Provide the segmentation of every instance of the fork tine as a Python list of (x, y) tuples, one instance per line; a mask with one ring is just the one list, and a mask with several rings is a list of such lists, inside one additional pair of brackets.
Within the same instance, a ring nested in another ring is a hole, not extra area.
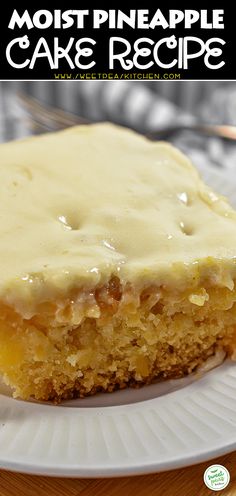
[(60, 109), (53, 108), (41, 103), (32, 97), (27, 96), (21, 93), (18, 93), (18, 99), (22, 105), (23, 104), (25, 109), (29, 115), (31, 120), (30, 124), (37, 129), (43, 128), (48, 130), (57, 129), (55, 130), (61, 129), (75, 125), (82, 124), (90, 124), (87, 120), (76, 115), (71, 113), (68, 113)]

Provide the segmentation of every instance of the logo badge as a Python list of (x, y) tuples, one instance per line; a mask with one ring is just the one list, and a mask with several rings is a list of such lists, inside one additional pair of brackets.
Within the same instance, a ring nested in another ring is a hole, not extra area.
[(204, 475), (204, 482), (207, 487), (213, 491), (219, 491), (227, 487), (230, 481), (230, 476), (229, 472), (225, 466), (216, 464), (210, 466), (205, 470)]

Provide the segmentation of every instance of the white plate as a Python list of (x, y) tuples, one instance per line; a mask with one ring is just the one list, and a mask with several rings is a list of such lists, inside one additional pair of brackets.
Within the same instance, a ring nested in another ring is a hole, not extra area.
[[(112, 476), (147, 473), (181, 467), (209, 459), (236, 449), (236, 365), (228, 361), (219, 367), (206, 374), (200, 379), (193, 375), (187, 378), (150, 385), (138, 390), (131, 389), (110, 394), (103, 394), (83, 400), (70, 401), (58, 406), (33, 402), (14, 400), (2, 391), (0, 398), (0, 467), (11, 470), (37, 474), (86, 477)], [(227, 196), (235, 203), (236, 181), (222, 173), (206, 169), (204, 175), (208, 183)]]

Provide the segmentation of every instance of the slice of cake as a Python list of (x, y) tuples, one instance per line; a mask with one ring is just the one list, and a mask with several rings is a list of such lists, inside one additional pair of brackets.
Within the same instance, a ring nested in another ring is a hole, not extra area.
[(203, 182), (187, 158), (169, 144), (151, 142), (135, 133), (109, 124), (76, 127), (62, 132), (4, 144), (0, 148), (0, 193), (1, 197), (0, 252), (0, 373), (13, 390), (15, 396), (55, 401), (149, 382), (155, 378), (179, 377), (191, 372), (211, 357), (233, 356), (236, 344), (236, 214), (225, 199), (212, 192)]

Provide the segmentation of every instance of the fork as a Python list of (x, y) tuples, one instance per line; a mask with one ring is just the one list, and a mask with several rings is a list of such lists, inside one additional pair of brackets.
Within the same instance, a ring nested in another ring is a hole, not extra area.
[[(45, 131), (58, 130), (68, 127), (80, 124), (90, 124), (91, 121), (72, 113), (46, 105), (31, 97), (29, 97), (23, 94), (18, 94), (18, 98), (19, 100), (30, 117), (30, 124), (36, 132), (41, 132)], [(227, 140), (234, 141), (236, 140), (236, 126), (226, 125), (210, 125), (199, 123), (193, 124), (180, 124), (167, 126), (150, 131), (145, 135), (151, 140), (166, 139), (181, 132), (190, 131), (210, 137), (216, 137)]]

